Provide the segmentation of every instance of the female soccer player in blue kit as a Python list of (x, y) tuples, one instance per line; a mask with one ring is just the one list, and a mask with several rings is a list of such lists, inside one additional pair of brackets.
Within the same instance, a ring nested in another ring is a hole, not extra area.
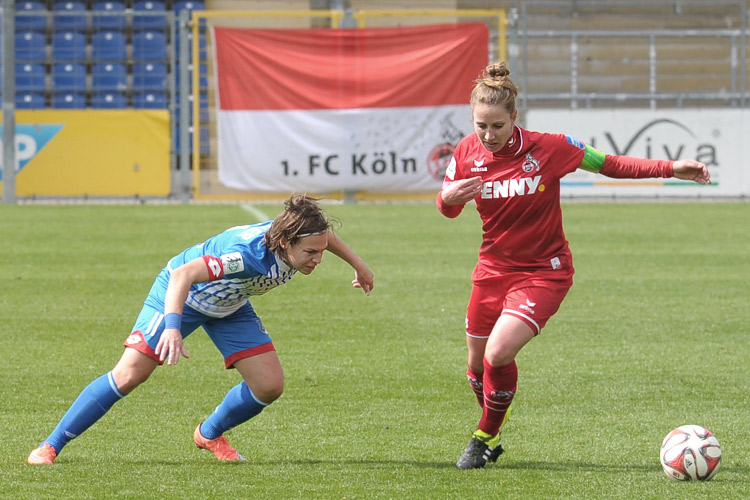
[(113, 370), (90, 383), (80, 394), (45, 441), (29, 455), (27, 462), (33, 465), (52, 464), (65, 445), (100, 419), (114, 404), (148, 379), (155, 369), (166, 361), (168, 365), (177, 364), (181, 356), (189, 357), (182, 340), (201, 326), (223, 355), (226, 368), (236, 368), (244, 380), (231, 389), (213, 413), (194, 430), (194, 441), (199, 448), (210, 450), (221, 461), (246, 460), (227, 442), (224, 432), (252, 418), (280, 396), (283, 390), (283, 372), (271, 339), (250, 304), (248, 297), (262, 294), (290, 280), (297, 271), (309, 275), (321, 261), (325, 249), (352, 265), (355, 271), (354, 286), (369, 294), (373, 286), (373, 274), (361, 258), (330, 230), (330, 223), (314, 199), (303, 196), (293, 196), (285, 202), (285, 210), (273, 220), (265, 223), (231, 228), (173, 257), (157, 277), (129, 336), (124, 343), (125, 351)]

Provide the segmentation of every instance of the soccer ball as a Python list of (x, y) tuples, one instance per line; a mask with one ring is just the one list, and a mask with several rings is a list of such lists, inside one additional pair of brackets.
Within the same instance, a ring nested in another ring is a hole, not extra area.
[(707, 481), (713, 478), (720, 468), (721, 450), (718, 439), (706, 428), (695, 425), (683, 425), (670, 432), (665, 438), (661, 446), (660, 459), (664, 472), (671, 478), (682, 481), (689, 480)]

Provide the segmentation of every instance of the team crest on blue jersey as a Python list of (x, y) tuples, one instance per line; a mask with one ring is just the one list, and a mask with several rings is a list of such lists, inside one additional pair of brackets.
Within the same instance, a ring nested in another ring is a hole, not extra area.
[(244, 265), (241, 254), (238, 252), (235, 252), (220, 256), (224, 270), (224, 274), (231, 274), (243, 271), (244, 269)]
[(530, 153), (527, 153), (525, 161), (522, 165), (522, 169), (525, 173), (529, 173), (535, 170), (538, 171), (540, 170), (540, 165), (539, 161), (534, 158)]
[(584, 143), (576, 138), (566, 135), (566, 139), (568, 143), (580, 149), (584, 149), (585, 147)]

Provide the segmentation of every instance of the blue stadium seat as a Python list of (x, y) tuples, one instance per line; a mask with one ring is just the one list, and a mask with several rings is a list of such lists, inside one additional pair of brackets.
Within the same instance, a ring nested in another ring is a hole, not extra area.
[(52, 108), (59, 109), (86, 109), (86, 99), (84, 95), (79, 93), (69, 92), (67, 93), (58, 93), (53, 95), (52, 100)]
[(61, 61), (82, 62), (86, 60), (87, 56), (87, 47), (86, 38), (82, 33), (74, 31), (62, 31), (54, 33), (52, 37), (51, 48), (52, 60), (55, 62)]
[(174, 3), (173, 9), (176, 16), (183, 10), (194, 11), (198, 10), (202, 11), (205, 10), (205, 3), (202, 1), (186, 1), (182, 0)]
[(167, 77), (168, 73), (165, 64), (154, 62), (140, 63), (134, 64), (132, 70), (133, 85), (133, 90), (139, 91), (148, 90), (164, 90), (168, 88), (168, 84)]
[(16, 109), (38, 109), (45, 108), (46, 104), (44, 95), (40, 93), (30, 92), (21, 92), (16, 94)]
[[(47, 30), (47, 8), (42, 2), (36, 1), (25, 1), (23, 2), (17, 2), (15, 6), (16, 10), (15, 27), (16, 31), (23, 31), (27, 30), (43, 32)], [(23, 15), (26, 13), (31, 13), (31, 15)]]
[(85, 31), (87, 28), (87, 18), (85, 14), (88, 11), (86, 5), (80, 1), (64, 1), (55, 3), (52, 10), (54, 14), (53, 19), (54, 31)]
[(53, 91), (72, 91), (85, 92), (87, 89), (87, 79), (86, 68), (84, 65), (76, 63), (61, 63), (53, 65), (51, 75), (51, 87)]
[(92, 66), (92, 91), (96, 92), (103, 91), (123, 91), (127, 89), (127, 71), (124, 64), (116, 63), (99, 63)]
[(167, 23), (166, 16), (160, 15), (136, 15), (136, 12), (153, 13), (166, 11), (165, 4), (160, 1), (136, 1), (133, 6), (134, 13), (132, 26), (135, 31), (145, 30), (164, 31), (167, 27)]
[(46, 74), (44, 66), (41, 64), (16, 64), (16, 77), (15, 79), (16, 89), (19, 93), (28, 92), (44, 92), (46, 89)]
[(91, 47), (92, 51), (91, 58), (93, 62), (118, 61), (122, 61), (126, 59), (126, 38), (124, 34), (118, 31), (110, 31), (97, 32), (92, 36)]
[(92, 9), (92, 13), (103, 13), (100, 15), (92, 15), (92, 24), (95, 29), (124, 30), (126, 27), (125, 7), (124, 3), (116, 1), (101, 1), (93, 4)]
[(141, 109), (166, 109), (168, 104), (165, 92), (136, 92), (133, 97), (133, 107)]
[(142, 61), (165, 61), (167, 58), (167, 44), (166, 37), (162, 32), (148, 31), (141, 31), (135, 33), (132, 38), (132, 49), (133, 59), (135, 62)]
[(117, 92), (103, 92), (99, 93), (95, 93), (92, 97), (92, 108), (97, 109), (122, 109), (127, 107), (127, 100), (124, 94)]
[(29, 31), (15, 34), (15, 57), (18, 62), (23, 62), (46, 61), (46, 39), (45, 35), (39, 32)]

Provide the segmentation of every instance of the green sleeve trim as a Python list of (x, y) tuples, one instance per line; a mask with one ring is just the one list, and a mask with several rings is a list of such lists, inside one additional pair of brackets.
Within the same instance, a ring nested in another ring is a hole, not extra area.
[(585, 145), (585, 149), (584, 156), (581, 163), (578, 168), (579, 168), (596, 173), (600, 172), (605, 162), (605, 154), (588, 145)]

